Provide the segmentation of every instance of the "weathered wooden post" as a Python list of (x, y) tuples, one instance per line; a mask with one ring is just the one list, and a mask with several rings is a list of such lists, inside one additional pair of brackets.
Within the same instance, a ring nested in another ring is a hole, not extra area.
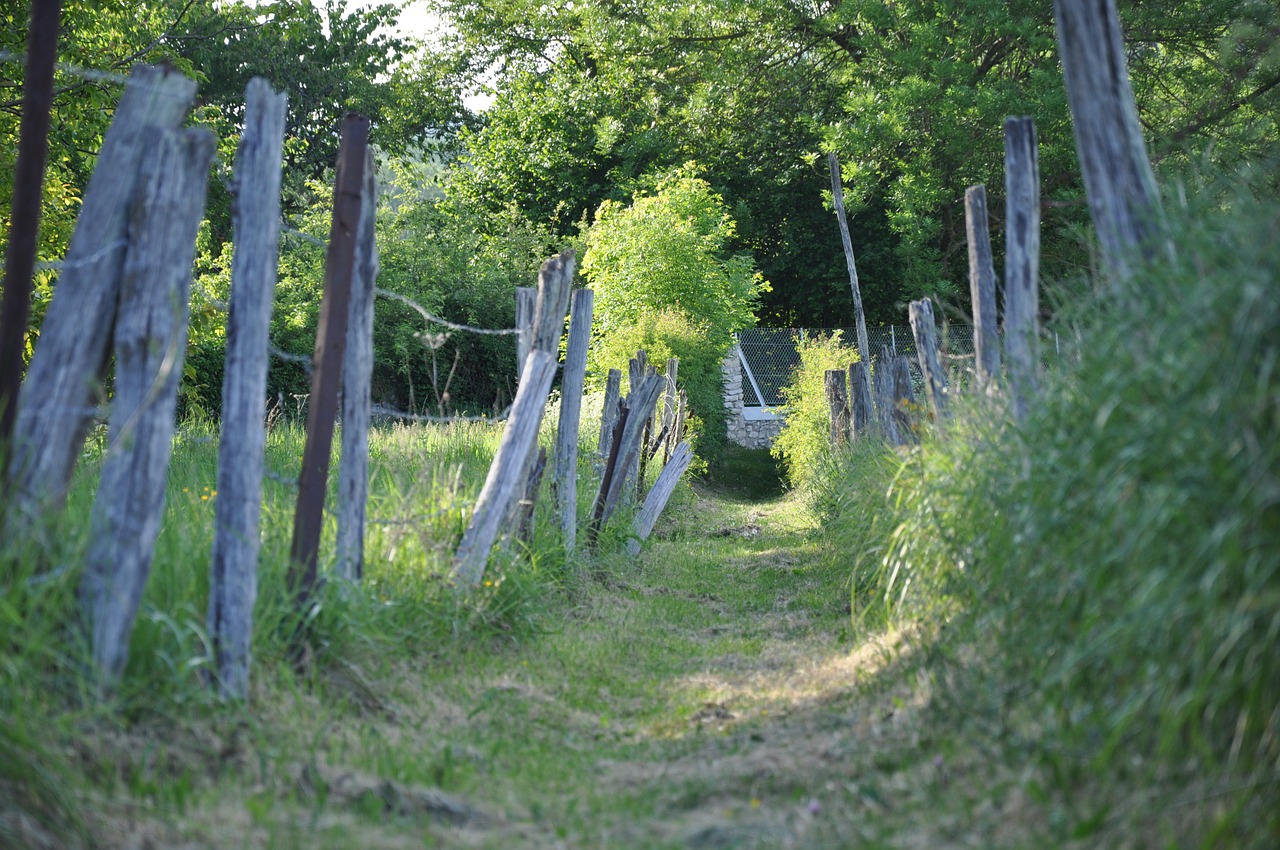
[(985, 390), (993, 387), (998, 379), (1001, 359), (995, 293), (995, 279), (990, 239), (985, 186), (978, 184), (968, 188), (965, 195), (966, 226), (968, 247), (970, 288), (973, 313), (975, 353), (975, 369), (979, 387)]
[(41, 211), (43, 181), (46, 167), (61, 4), (61, 0), (35, 0), (31, 3), (22, 96), (21, 121), (15, 167), (0, 316), (0, 506), (9, 484), (4, 467), (13, 433), (23, 368), (24, 352), (29, 317)]
[(537, 306), (538, 294), (537, 287), (516, 287), (516, 315), (515, 326), (518, 332), (517, 337), (517, 380), (519, 380), (520, 372), (527, 359), (527, 355), (533, 343), (534, 323)]
[(601, 464), (605, 463), (611, 455), (613, 431), (619, 416), (619, 405), (621, 381), (621, 370), (615, 368), (609, 370), (606, 383), (606, 387), (601, 418), (601, 427), (597, 455)]
[(632, 386), (616, 425), (612, 451), (594, 503), (593, 518), (588, 531), (589, 545), (594, 545), (600, 530), (612, 514), (624, 489), (627, 478), (626, 470), (633, 467), (642, 448), (643, 431), (645, 423), (652, 414), (661, 390), (662, 378), (655, 375), (642, 375)]
[(898, 355), (893, 358), (891, 371), (893, 382), (893, 412), (898, 433), (901, 443), (916, 442), (915, 434), (916, 430), (913, 411), (915, 404), (914, 390), (912, 384), (909, 363), (906, 355)]
[(677, 384), (678, 379), (679, 359), (674, 357), (668, 359), (666, 373), (666, 382), (662, 409), (663, 463), (664, 467), (669, 462), (670, 456), (674, 448), (679, 441), (674, 434), (676, 425), (679, 388)]
[(242, 699), (248, 691), (253, 610), (256, 598), (262, 484), (266, 433), (262, 417), (267, 375), (269, 327), (277, 275), (282, 151), (287, 95), (273, 92), (265, 79), (253, 78), (247, 86), (245, 122), (235, 165), (234, 245), (221, 418), (214, 541), (212, 553), (207, 628), (212, 641), (218, 686), (224, 695)]
[(562, 383), (560, 412), (555, 455), (555, 480), (561, 527), (566, 553), (571, 555), (576, 545), (577, 519), (577, 467), (582, 398), (593, 314), (594, 292), (590, 289), (579, 289), (572, 293), (570, 327)]
[(343, 126), (333, 204), (333, 214), (326, 260), (325, 283), (316, 341), (307, 426), (307, 436), (299, 478), (288, 585), (300, 608), (305, 610), (318, 579), (317, 569), (338, 392), (345, 352), (352, 276), (360, 223), (369, 119), (348, 113)]
[(90, 635), (94, 660), (103, 684), (112, 684), (124, 669), (130, 636), (149, 573), (163, 516), (165, 492), (179, 386), (185, 353), (189, 292), (197, 231), (203, 214), (209, 167), (216, 143), (213, 133), (205, 130), (152, 130), (140, 140), (152, 154), (142, 162), (137, 195), (130, 214), (129, 245), (121, 278), (114, 336), (116, 369), (109, 446), (91, 516), (92, 533), (80, 587), (80, 598)]
[(931, 303), (927, 298), (909, 303), (909, 316), (921, 368), (924, 374), (926, 391), (938, 422), (943, 423), (947, 418), (947, 381), (940, 363), (937, 330)]
[(1038, 272), (1040, 237), (1040, 207), (1038, 157), (1035, 126), (1031, 117), (1011, 118), (1005, 121), (1006, 184), (1007, 192), (1005, 299), (1005, 332), (1013, 414), (1018, 420), (1026, 417), (1037, 388), (1039, 363)]
[(139, 166), (156, 129), (174, 129), (182, 124), (195, 92), (195, 82), (169, 69), (135, 66), (98, 155), (97, 164), (88, 185), (63, 266), (24, 384), (31, 392), (20, 392), (9, 471), (12, 490), (7, 525), (10, 530), (38, 521), (43, 512), (63, 505), (71, 475), (96, 409), (102, 378), (110, 354), (111, 336), (127, 242), (128, 212), (139, 182)]
[(826, 370), (824, 374), (824, 387), (830, 415), (830, 441), (833, 446), (840, 446), (847, 442), (850, 428), (849, 423), (850, 413), (845, 369)]
[(633, 523), (633, 539), (628, 542), (627, 547), (629, 552), (633, 557), (639, 553), (641, 544), (652, 532), (654, 526), (680, 479), (691, 463), (693, 454), (689, 443), (679, 442), (668, 463), (664, 465)]
[(356, 242), (342, 380), (341, 419), (341, 449), (339, 465), (335, 575), (347, 581), (359, 581), (362, 577), (366, 510), (368, 498), (368, 445), (372, 411), (371, 388), (374, 354), (373, 347), (374, 295), (379, 263), (375, 231), (377, 202), (375, 165), (372, 150), (367, 148), (359, 228)]
[(523, 484), (520, 474), (533, 454), (546, 401), (556, 369), (556, 359), (548, 352), (532, 349), (521, 371), (522, 377), (501, 440), (464, 535), (453, 559), (452, 572), (454, 582), (462, 588), (476, 588), (483, 578), (489, 555), (502, 525), (507, 518)]
[(854, 253), (846, 217), (840, 166), (837, 154), (833, 152), (828, 155), (834, 206), (836, 210), (850, 281), (856, 321), (858, 352), (860, 359), (866, 361), (870, 359), (870, 353), (863, 306)]
[(892, 373), (892, 355), (887, 347), (882, 346), (879, 357), (875, 364), (874, 379), (876, 417), (885, 440), (891, 445), (903, 445), (903, 438), (898, 432), (896, 420), (893, 413), (894, 407), (894, 385)]
[(855, 438), (867, 437), (874, 429), (874, 417), (867, 360), (859, 360), (851, 363), (848, 370), (849, 374), (851, 418), (851, 430)]
[(1055, 0), (1054, 7), (1058, 43), (1076, 142), (1091, 213), (1107, 268), (1119, 278), (1130, 274), (1130, 259), (1137, 250), (1149, 258), (1159, 249), (1172, 250), (1165, 237), (1159, 196), (1147, 153), (1127, 70), (1124, 41), (1114, 0)]

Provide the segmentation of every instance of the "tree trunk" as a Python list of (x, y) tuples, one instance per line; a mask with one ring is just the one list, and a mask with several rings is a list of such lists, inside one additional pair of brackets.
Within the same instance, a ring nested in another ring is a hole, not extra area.
[(261, 499), (265, 444), (263, 401), (266, 393), (269, 329), (277, 272), (280, 213), (281, 158), (287, 99), (285, 94), (273, 92), (265, 80), (255, 77), (247, 86), (245, 125), (237, 154), (235, 175), (234, 248), (222, 407), (208, 621), (220, 691), (228, 697), (243, 698), (248, 692), (253, 609), (256, 600)]
[(153, 156), (142, 165), (138, 195), (130, 215), (129, 246), (121, 278), (119, 308), (115, 329), (116, 376), (108, 450), (91, 516), (92, 533), (79, 593), (91, 639), (94, 660), (104, 684), (113, 683), (124, 669), (130, 636), (154, 555), (154, 545), (161, 526), (179, 383), (182, 376), (195, 237), (203, 214), (209, 167), (216, 141), (208, 130), (153, 130), (142, 140)]

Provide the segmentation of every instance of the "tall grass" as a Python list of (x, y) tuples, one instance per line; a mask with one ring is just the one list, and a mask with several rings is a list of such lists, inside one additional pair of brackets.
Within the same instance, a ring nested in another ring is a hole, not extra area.
[(1280, 825), (1280, 487), (1280, 203), (1235, 192), (1181, 205), (1173, 214), (1177, 260), (1156, 261), (1128, 281), (1111, 281), (1089, 302), (1074, 305), (1079, 358), (1048, 378), (1030, 418), (1018, 426), (986, 402), (971, 402), (953, 427), (912, 453), (892, 488), (892, 521), (880, 524), (885, 550), (875, 581), (884, 603), (899, 618), (945, 626), (935, 646), (952, 663), (937, 703), (984, 725), (1000, 741), (1020, 740), (1048, 778), (1035, 786), (1076, 802), (1075, 837), (1136, 823), (1156, 810), (1168, 829), (1134, 840), (1138, 845), (1275, 846)]

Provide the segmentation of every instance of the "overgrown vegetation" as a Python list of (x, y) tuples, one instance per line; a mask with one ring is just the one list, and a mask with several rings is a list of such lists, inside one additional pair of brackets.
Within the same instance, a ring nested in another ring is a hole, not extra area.
[(797, 340), (796, 349), (800, 359), (790, 382), (780, 390), (788, 408), (786, 421), (772, 448), (772, 453), (783, 462), (790, 485), (806, 492), (820, 486), (830, 475), (828, 464), (832, 450), (830, 427), (830, 412), (825, 392), (825, 371), (838, 369), (845, 370), (859, 359), (856, 350), (843, 342), (841, 332), (837, 331), (829, 336), (816, 335)]

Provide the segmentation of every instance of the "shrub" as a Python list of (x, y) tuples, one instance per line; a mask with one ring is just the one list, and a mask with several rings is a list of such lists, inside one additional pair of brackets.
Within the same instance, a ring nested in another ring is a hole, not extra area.
[(833, 369), (847, 369), (850, 364), (858, 360), (857, 351), (843, 343), (840, 331), (828, 336), (807, 337), (798, 341), (797, 348), (800, 358), (791, 380), (780, 392), (788, 405), (786, 421), (772, 448), (774, 456), (782, 459), (789, 484), (802, 490), (808, 490), (819, 480), (820, 460), (830, 452), (830, 415), (825, 393), (825, 371)]

